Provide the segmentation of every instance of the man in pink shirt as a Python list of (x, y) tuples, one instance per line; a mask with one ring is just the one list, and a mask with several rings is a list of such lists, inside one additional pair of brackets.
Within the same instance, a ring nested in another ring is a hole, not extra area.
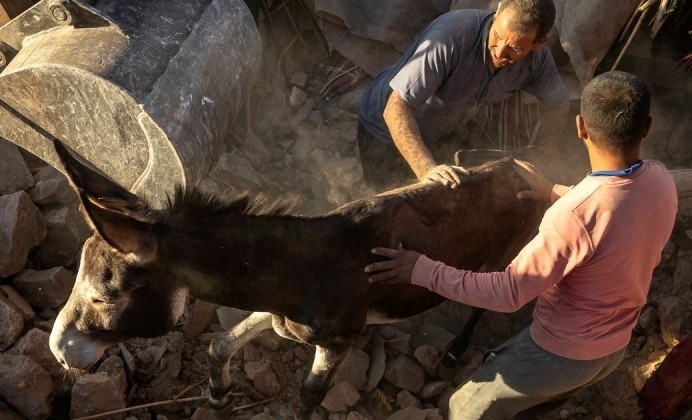
[(576, 118), (577, 130), (588, 151), (592, 172), (572, 188), (551, 183), (526, 162), (517, 162), (517, 170), (533, 190), (519, 193), (519, 198), (555, 201), (543, 217), (538, 234), (522, 250), (503, 272), (479, 273), (453, 268), (410, 250), (377, 248), (372, 252), (389, 259), (366, 266), (371, 282), (413, 283), (462, 303), (501, 312), (513, 312), (537, 297), (531, 326), (498, 348), (486, 354), (480, 367), (468, 381), (460, 386), (450, 399), (450, 419), (506, 419), (530, 407), (562, 396), (578, 388), (593, 384), (608, 375), (621, 361), (642, 307), (646, 302), (653, 269), (659, 264), (661, 252), (671, 233), (677, 209), (677, 196), (672, 178), (661, 162), (639, 159), (640, 143), (650, 130), (652, 120), (649, 115), (650, 95), (647, 86), (634, 75), (622, 72), (607, 72), (593, 79), (583, 90), (580, 115)]

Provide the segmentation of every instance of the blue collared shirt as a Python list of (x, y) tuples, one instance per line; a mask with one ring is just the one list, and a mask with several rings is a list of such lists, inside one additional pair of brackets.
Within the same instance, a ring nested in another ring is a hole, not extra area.
[(424, 140), (429, 143), (452, 131), (459, 125), (473, 118), (479, 103), (499, 103), (521, 88), (534, 95), (547, 107), (557, 106), (568, 100), (568, 91), (557, 70), (547, 44), (543, 46), (518, 62), (493, 73), (486, 61), (487, 39), (494, 14), (488, 11), (461, 9), (443, 14), (430, 24), (398, 61), (379, 75), (371, 83), (363, 97), (359, 111), (360, 120), (371, 134), (385, 142), (392, 142), (391, 138), (382, 114), (390, 94), (394, 90), (416, 109), (416, 116)]
[(587, 174), (589, 176), (625, 176), (629, 175), (638, 169), (643, 165), (643, 160), (639, 160), (629, 167), (624, 169), (608, 171), (607, 170), (603, 171), (592, 171)]

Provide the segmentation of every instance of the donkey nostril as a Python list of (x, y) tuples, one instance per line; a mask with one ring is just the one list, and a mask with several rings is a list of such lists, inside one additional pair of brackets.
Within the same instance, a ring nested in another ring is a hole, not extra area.
[(56, 356), (57, 361), (58, 361), (63, 368), (68, 369), (69, 369), (69, 367), (65, 360), (61, 357), (60, 356)]

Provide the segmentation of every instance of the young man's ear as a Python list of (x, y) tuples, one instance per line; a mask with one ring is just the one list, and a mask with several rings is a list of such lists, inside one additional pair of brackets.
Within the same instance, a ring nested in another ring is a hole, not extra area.
[(588, 137), (588, 133), (587, 133), (583, 118), (582, 119), (581, 115), (577, 115), (576, 118), (576, 124), (578, 136), (579, 139), (586, 140)]
[(647, 137), (652, 126), (653, 119), (650, 115), (648, 118), (646, 127), (643, 132), (642, 139), (646, 138)]

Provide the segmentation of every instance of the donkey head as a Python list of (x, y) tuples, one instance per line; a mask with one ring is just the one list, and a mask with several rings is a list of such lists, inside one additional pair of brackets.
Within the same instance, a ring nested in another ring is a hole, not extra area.
[(67, 368), (86, 368), (98, 360), (106, 348), (130, 337), (150, 337), (162, 335), (169, 331), (182, 312), (186, 291), (168, 282), (170, 269), (158, 259), (158, 242), (154, 231), (157, 212), (149, 208), (144, 201), (110, 179), (81, 162), (61, 142), (55, 141), (55, 148), (71, 182), (80, 197), (83, 212), (95, 232), (84, 244), (77, 278), (69, 299), (58, 315), (50, 336), (50, 348), (60, 363)]

